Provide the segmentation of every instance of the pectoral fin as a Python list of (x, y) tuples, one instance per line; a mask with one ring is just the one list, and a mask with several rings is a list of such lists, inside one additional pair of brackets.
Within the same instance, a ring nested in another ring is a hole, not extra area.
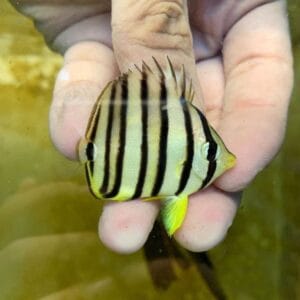
[(162, 205), (161, 212), (163, 222), (166, 230), (169, 236), (172, 236), (176, 230), (180, 227), (183, 221), (186, 214), (188, 200), (188, 196), (184, 195), (180, 195), (182, 196), (174, 196), (166, 198), (162, 201)]

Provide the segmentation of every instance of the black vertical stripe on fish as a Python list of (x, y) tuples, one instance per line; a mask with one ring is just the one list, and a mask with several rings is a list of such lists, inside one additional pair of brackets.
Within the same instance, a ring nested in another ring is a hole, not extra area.
[(217, 164), (216, 166), (216, 162), (215, 160), (213, 161), (209, 161), (209, 163), (207, 173), (205, 179), (203, 181), (200, 189), (204, 188), (210, 181), (212, 178), (215, 172), (216, 168)]
[(115, 171), (115, 181), (113, 187), (111, 191), (105, 195), (106, 198), (110, 198), (114, 197), (118, 194), (121, 184), (123, 169), (123, 165), (125, 151), (126, 137), (127, 116), (127, 112), (128, 104), (127, 105), (128, 97), (128, 80), (127, 76), (122, 77), (121, 86), (121, 101), (120, 118), (119, 141), (119, 145), (116, 162)]
[(116, 95), (116, 84), (114, 83), (112, 87), (110, 96), (109, 105), (108, 118), (107, 123), (106, 134), (105, 147), (104, 170), (104, 174), (102, 184), (100, 190), (100, 194), (105, 194), (107, 190), (109, 182), (110, 168), (110, 154), (112, 129), (113, 123), (114, 107), (114, 103)]
[(89, 141), (86, 146), (85, 152), (86, 150), (86, 156), (88, 161), (93, 161), (95, 153), (94, 144), (93, 142)]
[(92, 178), (94, 171), (94, 161), (90, 161), (89, 164), (89, 165), (91, 176)]
[[(102, 91), (95, 104), (90, 115), (90, 117), (87, 125), (86, 138), (89, 140), (91, 140), (91, 135), (93, 138), (94, 139), (96, 135), (97, 127), (99, 119), (99, 115), (101, 107), (101, 99), (106, 91), (111, 87), (111, 83), (113, 82), (109, 82), (104, 88)], [(94, 134), (93, 132), (94, 130)]]
[(100, 105), (99, 105), (95, 112), (96, 114), (92, 124), (91, 125), (92, 127), (91, 132), (89, 137), (88, 137), (91, 142), (94, 142), (95, 139), (98, 126), (98, 124), (100, 117), (101, 109)]
[(198, 114), (200, 118), (205, 136), (207, 141), (209, 145), (207, 156), (207, 160), (209, 161), (208, 168), (206, 176), (203, 181), (201, 186), (201, 190), (203, 188), (209, 183), (213, 176), (215, 172), (217, 167), (215, 158), (217, 150), (217, 144), (213, 138), (207, 121), (204, 115), (197, 109)]
[(131, 197), (134, 199), (139, 197), (142, 193), (143, 188), (144, 184), (148, 161), (148, 138), (147, 134), (148, 120), (148, 92), (147, 75), (144, 71), (142, 75), (141, 85), (141, 89), (140, 93), (141, 97), (141, 117), (142, 131), (141, 154), (140, 167), (138, 179), (135, 191), (133, 196)]
[(160, 90), (160, 111), (161, 123), (159, 145), (159, 155), (158, 160), (157, 171), (155, 180), (151, 195), (154, 196), (158, 194), (162, 185), (164, 180), (166, 167), (167, 157), (167, 147), (168, 139), (169, 123), (167, 109), (167, 91), (164, 77), (161, 77)]
[(215, 160), (215, 158), (217, 150), (217, 144), (213, 138), (207, 121), (205, 117), (202, 113), (201, 111), (197, 110), (198, 114), (199, 114), (204, 132), (207, 142), (209, 142), (209, 147), (207, 156), (207, 160), (211, 161)]
[(95, 117), (93, 121), (92, 121), (90, 125), (91, 127), (91, 131), (89, 136), (87, 137), (89, 141), (88, 142), (86, 149), (86, 156), (87, 158), (90, 162), (90, 166), (91, 176), (93, 176), (94, 170), (94, 161), (93, 163), (94, 151), (93, 144), (95, 140), (96, 135), (99, 121), (100, 117), (101, 108), (98, 104), (98, 106), (95, 110)]
[(182, 95), (180, 100), (183, 110), (185, 126), (186, 136), (186, 158), (181, 175), (179, 186), (175, 194), (177, 195), (181, 193), (184, 189), (188, 181), (192, 167), (193, 158), (194, 154), (194, 140), (193, 135), (192, 122), (187, 103), (185, 99), (184, 99)]
[(94, 156), (95, 152), (93, 151), (95, 151), (93, 142), (88, 142), (86, 146), (85, 152), (87, 160), (89, 163), (89, 165), (91, 176), (93, 176), (94, 170)]
[(85, 165), (85, 170), (86, 178), (89, 189), (93, 196), (94, 195), (96, 198), (97, 196), (97, 194), (96, 196), (91, 186), (90, 177), (91, 179), (90, 173), (89, 175), (90, 163), (91, 162), (87, 162)]
[(91, 136), (95, 137), (95, 131), (97, 130), (94, 126), (95, 122), (95, 118), (98, 118), (99, 121), (99, 116), (95, 116), (98, 115), (100, 107), (99, 103), (100, 101), (100, 97), (98, 97), (97, 101), (94, 106), (91, 113), (88, 123), (87, 128), (86, 137), (89, 141), (91, 138)]

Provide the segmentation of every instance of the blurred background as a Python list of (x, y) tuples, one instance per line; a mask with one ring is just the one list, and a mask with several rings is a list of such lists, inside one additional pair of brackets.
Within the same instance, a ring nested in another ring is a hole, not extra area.
[[(97, 237), (97, 224), (102, 204), (93, 199), (86, 187), (83, 169), (78, 163), (68, 161), (56, 151), (50, 141), (48, 131), (48, 112), (55, 75), (62, 62), (61, 57), (48, 50), (41, 36), (36, 32), (31, 21), (18, 13), (5, 0), (1, 0), (0, 11), (0, 182), (0, 300), (15, 299), (200, 299), (276, 299), (300, 299), (300, 146), (299, 139), (300, 117), (300, 0), (289, 0), (288, 4), (295, 61), (295, 86), (291, 104), (286, 137), (282, 150), (273, 162), (260, 174), (246, 191), (236, 219), (225, 241), (204, 256), (191, 255), (179, 248), (175, 249), (174, 244), (163, 243), (154, 239), (146, 252), (140, 251), (133, 255), (118, 255), (103, 247)], [(165, 246), (169, 250), (159, 249)]]

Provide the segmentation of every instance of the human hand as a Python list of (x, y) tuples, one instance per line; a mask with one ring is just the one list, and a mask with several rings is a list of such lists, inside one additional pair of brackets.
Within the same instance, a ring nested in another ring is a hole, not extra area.
[[(193, 251), (203, 251), (212, 247), (222, 240), (234, 217), (242, 191), (260, 170), (273, 158), (283, 140), (289, 99), (292, 86), (292, 59), (284, 1), (266, 1), (252, 0), (219, 2), (200, 0), (185, 1), (135, 1), (131, 0), (113, 1), (111, 10), (109, 1), (92, 0), (62, 1), (49, 0), (47, 4), (36, 1), (22, 0), (15, 3), (22, 12), (34, 18), (38, 29), (44, 34), (49, 45), (64, 54), (64, 65), (57, 78), (50, 114), (50, 129), (52, 138), (57, 148), (69, 158), (76, 159), (76, 145), (84, 133), (92, 106), (105, 84), (130, 67), (132, 63), (138, 63), (144, 60), (150, 63), (151, 56), (155, 56), (162, 63), (168, 55), (178, 68), (183, 62), (188, 74), (195, 84), (197, 98), (194, 103), (203, 109), (211, 124), (216, 128), (228, 147), (237, 157), (237, 166), (226, 173), (210, 187), (191, 196), (185, 221), (182, 226), (174, 235), (177, 241), (186, 248)], [(137, 250), (145, 243), (159, 210), (158, 202), (135, 201), (105, 204), (99, 224), (99, 234), (104, 244), (118, 252), (129, 253)], [(190, 36), (190, 27), (193, 35), (193, 50)]]

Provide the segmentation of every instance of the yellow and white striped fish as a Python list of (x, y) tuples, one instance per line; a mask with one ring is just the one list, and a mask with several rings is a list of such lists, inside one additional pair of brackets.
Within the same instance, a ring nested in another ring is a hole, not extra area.
[(107, 85), (99, 97), (90, 118), (85, 137), (81, 141), (79, 145), (79, 152), (80, 160), (85, 163), (87, 181), (91, 191), (96, 197), (101, 199), (123, 201), (139, 198), (146, 200), (162, 200), (162, 219), (168, 234), (172, 235), (181, 225), (184, 219), (189, 195), (208, 186), (215, 179), (235, 164), (235, 156), (228, 151), (220, 137), (208, 123), (204, 115), (192, 103), (193, 96), (192, 83), (187, 90), (184, 67), (180, 73), (176, 75), (169, 59), (167, 68), (163, 70), (154, 57), (157, 70), (153, 70), (143, 62), (142, 70), (136, 67), (133, 71), (129, 71)]

